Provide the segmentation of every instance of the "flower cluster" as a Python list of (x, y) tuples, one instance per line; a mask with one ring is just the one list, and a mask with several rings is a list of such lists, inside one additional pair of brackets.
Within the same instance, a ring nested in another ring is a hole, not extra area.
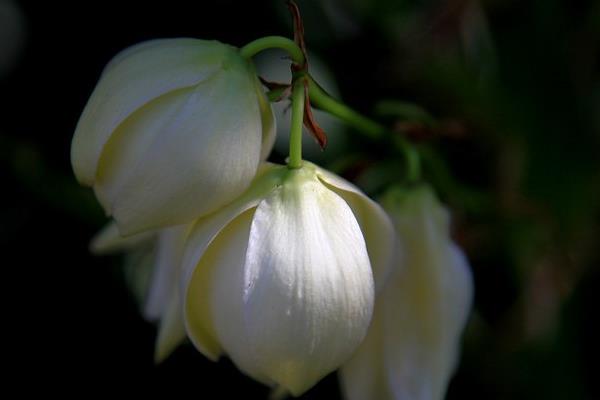
[[(144, 317), (159, 324), (155, 358), (160, 362), (187, 338), (211, 361), (227, 355), (241, 371), (259, 381), (299, 396), (330, 372), (340, 369), (344, 392), (348, 399), (441, 399), (456, 362), (459, 341), (470, 307), (472, 285), (465, 256), (450, 239), (448, 214), (426, 185), (385, 197), (386, 211), (351, 183), (305, 160), (299, 168), (265, 163), (273, 145), (275, 133), (274, 115), (250, 60), (237, 49), (219, 42), (190, 39), (168, 39), (146, 42), (119, 53), (106, 68), (79, 121), (72, 143), (72, 164), (78, 181), (93, 188), (106, 213), (114, 219), (91, 243), (95, 253), (151, 250), (134, 265), (136, 286), (141, 288)], [(148, 284), (141, 270), (152, 273)]]

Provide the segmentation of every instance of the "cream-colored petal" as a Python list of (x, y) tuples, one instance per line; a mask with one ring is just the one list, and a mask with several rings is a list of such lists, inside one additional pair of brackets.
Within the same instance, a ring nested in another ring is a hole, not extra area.
[(234, 219), (246, 211), (257, 206), (261, 200), (271, 192), (284, 178), (288, 171), (287, 167), (268, 163), (262, 163), (259, 168), (256, 176), (249, 188), (239, 197), (233, 202), (222, 208), (216, 212), (200, 218), (194, 222), (189, 233), (185, 246), (182, 267), (183, 271), (182, 288), (184, 292), (188, 287), (189, 281), (206, 249), (221, 230)]
[(275, 115), (272, 106), (266, 97), (259, 80), (255, 79), (256, 90), (261, 116), (262, 131), (263, 135), (262, 137), (261, 160), (266, 160), (269, 156), (273, 148), (275, 142), (277, 129)]
[(190, 225), (181, 225), (160, 231), (156, 245), (155, 256), (152, 279), (150, 287), (146, 299), (144, 310), (144, 316), (149, 320), (158, 320), (163, 318), (168, 310), (169, 304), (174, 298), (181, 305), (181, 297), (179, 287), (179, 281), (181, 274), (181, 264), (185, 242), (190, 229)]
[(392, 222), (384, 210), (375, 202), (366, 196), (360, 189), (337, 175), (315, 166), (319, 177), (333, 190), (345, 200), (351, 208), (363, 232), (370, 258), (377, 292), (382, 290), (393, 270), (392, 262), (395, 251), (399, 251), (395, 244), (395, 233)]
[(456, 343), (458, 341), (466, 324), (473, 304), (474, 288), (474, 284), (472, 275), (468, 261), (462, 249), (453, 243), (449, 243), (446, 253), (449, 260), (448, 267), (448, 272), (444, 275), (443, 290), (448, 300), (444, 304), (444, 308), (442, 313), (446, 320), (444, 324), (449, 327), (449, 334), (446, 335), (447, 341), (447, 347), (454, 349), (454, 352), (449, 351), (447, 364), (450, 375), (452, 374), (459, 360), (460, 350), (460, 345)]
[(381, 302), (377, 300), (373, 314), (373, 317), (366, 337), (350, 360), (343, 365), (339, 372), (340, 383), (344, 398), (348, 400), (361, 400), (370, 399), (383, 400), (394, 399), (390, 391), (384, 358), (385, 350), (383, 340), (383, 319)]
[[(217, 276), (236, 269), (241, 270), (243, 265), (247, 245), (251, 219), (254, 209), (250, 208), (238, 215), (220, 230), (203, 253), (197, 265), (194, 269), (188, 281), (185, 308), (185, 319), (187, 330), (191, 340), (202, 353), (214, 362), (223, 352), (221, 338), (217, 332), (215, 326), (218, 321), (225, 326), (229, 320), (239, 319), (238, 315), (232, 313), (227, 304), (222, 304), (235, 300), (239, 296), (215, 282)], [(239, 335), (243, 333), (232, 328), (225, 334), (234, 335)], [(216, 308), (223, 308), (228, 311), (222, 313), (215, 313)], [(226, 276), (231, 282), (236, 280), (236, 276)], [(219, 294), (223, 299), (218, 299)]]
[(78, 123), (71, 147), (71, 161), (77, 178), (81, 183), (92, 185), (95, 180), (97, 167), (103, 148), (112, 133), (128, 116), (151, 100), (174, 90), (195, 85), (209, 77), (221, 69), (222, 61), (237, 51), (219, 42), (185, 38), (155, 40), (134, 46), (117, 55), (104, 71), (86, 106)]
[(458, 277), (451, 274), (467, 271), (468, 265), (455, 264), (454, 255), (448, 244), (439, 242), (430, 244), (409, 258), (417, 257), (418, 261), (407, 262), (405, 275), (401, 276), (382, 300), (384, 302), (386, 326), (383, 339), (390, 388), (394, 393), (394, 399), (409, 399), (424, 400), (444, 398), (447, 386), (455, 367), (460, 343), (460, 337), (470, 308), (471, 280), (464, 280), (467, 276)]
[(146, 319), (153, 321), (159, 321), (155, 350), (155, 359), (157, 363), (163, 361), (186, 338), (182, 312), (183, 305), (179, 284), (181, 273), (181, 265), (185, 241), (190, 229), (190, 225), (182, 225), (159, 231), (155, 246), (152, 278), (146, 295), (143, 313)]
[(272, 190), (287, 172), (287, 168), (270, 164), (262, 164), (250, 188), (234, 202), (214, 213), (199, 219), (192, 228), (185, 247), (183, 263), (182, 291), (184, 295), (185, 307), (184, 318), (188, 335), (195, 346), (208, 358), (214, 360), (218, 359), (222, 352), (219, 342), (215, 335), (209, 306), (211, 286), (209, 277), (212, 270), (209, 259), (204, 257), (209, 246), (222, 229), (248, 210), (255, 208), (261, 199)]
[[(450, 272), (446, 275), (445, 290), (453, 300), (447, 305), (456, 304), (454, 308), (448, 307), (444, 315), (451, 316), (453, 320), (459, 321), (458, 326), (460, 327), (465, 325), (469, 316), (469, 311), (473, 305), (474, 293), (474, 284), (471, 269), (467, 257), (460, 247), (454, 243), (450, 243), (448, 251), (450, 260)], [(450, 313), (454, 310), (454, 314)]]
[(262, 376), (288, 390), (294, 395), (301, 394), (328, 373), (339, 367), (352, 353), (364, 337), (370, 320), (374, 295), (371, 269), (365, 244), (358, 224), (346, 202), (323, 185), (314, 174), (302, 169), (290, 172), (284, 183), (259, 204), (253, 217), (245, 265), (242, 269), (234, 265), (229, 272), (221, 265), (214, 281), (218, 296), (215, 328), (222, 345), (236, 365), (251, 376)]
[(151, 102), (133, 114), (116, 130), (105, 148), (99, 164), (98, 177), (95, 188), (100, 201), (117, 222), (122, 234), (130, 234), (146, 229), (184, 223), (215, 210), (232, 200), (247, 188), (255, 174), (260, 160), (262, 137), (261, 119), (252, 76), (248, 71), (244, 60), (232, 59), (229, 69), (194, 87), (174, 91)]
[(156, 233), (150, 232), (144, 232), (139, 234), (126, 237), (121, 236), (115, 222), (111, 221), (96, 234), (92, 239), (90, 243), (90, 251), (94, 254), (100, 255), (107, 254), (113, 254), (132, 249), (140, 245), (141, 244), (149, 242), (154, 239)]
[(178, 293), (170, 298), (160, 321), (155, 347), (155, 363), (159, 363), (163, 361), (180, 345), (186, 340), (186, 334), (182, 308), (182, 300)]
[(223, 352), (229, 355), (237, 366), (241, 370), (254, 379), (268, 385), (272, 385), (274, 381), (243, 359), (237, 359), (234, 355), (246, 350), (248, 344), (247, 335), (243, 322), (245, 316), (241, 304), (244, 281), (244, 267), (253, 216), (255, 212), (255, 208), (244, 212), (223, 229), (219, 235), (210, 246), (198, 267), (197, 272), (204, 270), (203, 278), (211, 286), (206, 289), (209, 293), (208, 304), (208, 311), (213, 325), (214, 333), (223, 348)]

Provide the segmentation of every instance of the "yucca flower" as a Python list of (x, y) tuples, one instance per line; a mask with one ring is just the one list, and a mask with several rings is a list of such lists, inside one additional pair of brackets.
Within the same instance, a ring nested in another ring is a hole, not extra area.
[(391, 223), (381, 208), (348, 182), (306, 161), (300, 169), (290, 169), (284, 166), (266, 165), (246, 192), (236, 201), (212, 214), (197, 220), (190, 230), (183, 260), (184, 316), (189, 337), (198, 349), (213, 361), (226, 354), (241, 371), (261, 382), (299, 395), (345, 362), (362, 342), (370, 323), (376, 287), (380, 287), (386, 280), (393, 251), (394, 235)]
[(347, 400), (375, 399), (380, 400), (443, 400), (450, 379), (458, 361), (461, 335), (471, 308), (473, 291), (472, 277), (466, 257), (462, 251), (451, 239), (449, 226), (450, 220), (448, 211), (437, 199), (430, 187), (423, 185), (417, 188), (391, 191), (383, 200), (383, 205), (392, 218), (397, 234), (395, 269), (381, 294), (376, 299), (373, 319), (366, 338), (352, 358), (341, 370), (342, 389)]
[(93, 187), (100, 202), (108, 214), (114, 218), (122, 234), (132, 234), (143, 230), (186, 223), (197, 217), (211, 212), (232, 200), (245, 190), (254, 176), (261, 160), (266, 158), (273, 145), (275, 128), (271, 107), (263, 93), (251, 62), (239, 55), (238, 49), (219, 42), (185, 38), (155, 40), (138, 44), (117, 55), (106, 67), (81, 116), (73, 138), (71, 153), (73, 169), (80, 183)]

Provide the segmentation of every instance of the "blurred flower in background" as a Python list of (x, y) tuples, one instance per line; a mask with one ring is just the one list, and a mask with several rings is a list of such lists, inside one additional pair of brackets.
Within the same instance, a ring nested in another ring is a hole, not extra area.
[(352, 358), (341, 370), (341, 379), (343, 391), (349, 400), (371, 399), (410, 400), (444, 399), (449, 381), (459, 363), (461, 336), (471, 309), (473, 298), (473, 281), (469, 265), (464, 253), (450, 238), (450, 217), (448, 212), (439, 202), (429, 186), (421, 185), (409, 188), (392, 188), (384, 196), (382, 201), (386, 210), (391, 216), (397, 233), (395, 269), (381, 294), (376, 300), (374, 315), (366, 338)]

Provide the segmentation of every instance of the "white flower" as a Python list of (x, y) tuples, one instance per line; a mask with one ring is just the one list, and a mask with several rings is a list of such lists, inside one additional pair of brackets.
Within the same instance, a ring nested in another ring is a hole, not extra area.
[(384, 206), (392, 217), (398, 236), (399, 257), (397, 263), (398, 268), (376, 301), (372, 324), (365, 340), (351, 360), (341, 370), (342, 387), (346, 398), (350, 400), (376, 399), (381, 400), (433, 400), (442, 399), (458, 359), (460, 339), (471, 307), (473, 287), (472, 279), (468, 263), (463, 253), (452, 241), (449, 234), (449, 216), (447, 211), (438, 201), (429, 187), (425, 186), (413, 190), (393, 193), (384, 199)]
[(374, 298), (374, 287), (385, 281), (391, 259), (394, 233), (391, 223), (383, 211), (351, 184), (305, 161), (301, 169), (269, 165), (264, 168), (245, 194), (233, 203), (215, 213), (198, 220), (191, 229), (183, 261), (184, 285), (184, 316), (189, 337), (198, 349), (209, 358), (215, 360), (225, 353), (245, 373), (266, 384), (280, 387), (298, 396), (348, 359), (365, 336), (371, 317)]
[(147, 229), (184, 223), (213, 211), (232, 200), (245, 190), (254, 176), (260, 161), (266, 157), (273, 144), (275, 128), (271, 107), (263, 93), (251, 63), (240, 56), (237, 49), (218, 42), (184, 38), (155, 40), (133, 46), (115, 57), (105, 69), (81, 116), (72, 142), (71, 159), (76, 178), (85, 185), (93, 186), (98, 198), (108, 214), (114, 217), (122, 234), (131, 234)]
[(159, 323), (158, 332), (155, 348), (155, 362), (162, 362), (175, 348), (185, 340), (186, 336), (182, 313), (182, 305), (179, 287), (180, 269), (184, 245), (190, 225), (182, 225), (164, 229), (155, 233), (143, 233), (126, 237), (120, 236), (115, 222), (108, 224), (91, 242), (91, 251), (96, 254), (110, 254), (124, 252), (129, 256), (128, 271), (129, 283), (142, 304), (142, 314), (149, 321)]

